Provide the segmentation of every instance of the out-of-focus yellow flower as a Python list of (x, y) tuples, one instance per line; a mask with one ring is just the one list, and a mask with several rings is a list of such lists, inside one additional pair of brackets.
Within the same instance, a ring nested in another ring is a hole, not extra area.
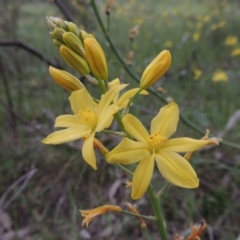
[(238, 42), (238, 38), (237, 37), (233, 35), (228, 35), (230, 36), (226, 36), (228, 37), (226, 38), (224, 43), (225, 43), (226, 46), (233, 46), (237, 44)]
[(222, 71), (224, 70), (219, 69), (218, 70), (217, 69), (213, 75), (212, 80), (214, 82), (227, 82), (229, 80), (227, 75), (226, 72)]
[(132, 183), (132, 191), (131, 195), (133, 199), (140, 199), (146, 191), (150, 183), (154, 168), (154, 160), (155, 160), (159, 171), (166, 180), (174, 185), (186, 188), (195, 188), (199, 186), (199, 181), (195, 172), (189, 162), (177, 153), (193, 151), (197, 150), (209, 144), (213, 140), (197, 140), (189, 138), (181, 138), (169, 139), (170, 136), (176, 131), (179, 118), (179, 110), (176, 103), (173, 102), (160, 109), (159, 113), (151, 122), (150, 135), (139, 120), (131, 114), (127, 114), (122, 120), (123, 123), (126, 130), (136, 141), (131, 140), (127, 138), (123, 139), (120, 144), (107, 154), (107, 161), (110, 163), (118, 163), (127, 165), (139, 162), (133, 176)]
[(204, 22), (208, 22), (210, 20), (210, 16), (208, 15), (204, 17), (203, 20)]
[(214, 31), (218, 28), (218, 25), (216, 24), (212, 24), (210, 28), (213, 32)]
[(240, 55), (240, 48), (238, 48), (234, 49), (231, 53), (231, 57), (232, 55), (233, 57), (239, 55)]
[(200, 30), (203, 26), (203, 23), (202, 22), (198, 22), (196, 26), (196, 29)]
[(221, 20), (218, 24), (218, 27), (221, 28), (225, 26), (226, 25), (226, 21), (225, 20)]
[(101, 97), (101, 100), (96, 105), (91, 96), (85, 88), (72, 92), (72, 93), (69, 99), (70, 101), (72, 110), (74, 114), (72, 115), (62, 115), (56, 118), (55, 123), (55, 127), (62, 127), (67, 129), (57, 131), (47, 136), (42, 142), (46, 144), (59, 144), (76, 140), (81, 138), (84, 139), (82, 150), (82, 154), (84, 159), (93, 169), (97, 170), (96, 161), (96, 157), (93, 149), (94, 143), (94, 137), (96, 133), (101, 131), (106, 128), (109, 121), (118, 109), (116, 105), (111, 103), (116, 94), (123, 89), (127, 85), (121, 85), (115, 87), (111, 89)]
[(79, 55), (72, 50), (67, 47), (68, 46), (62, 45), (59, 50), (62, 57), (65, 61), (68, 64), (76, 70), (82, 75), (87, 75), (90, 73), (90, 69), (88, 64), (87, 63), (85, 59), (84, 59)]
[(201, 32), (195, 32), (193, 35), (193, 41), (195, 42), (199, 40), (201, 34), (199, 33)]
[(122, 208), (118, 206), (112, 205), (103, 205), (105, 206), (101, 206), (94, 209), (86, 210), (80, 210), (81, 216), (85, 217), (85, 218), (82, 223), (82, 227), (83, 225), (84, 227), (85, 223), (88, 228), (90, 222), (95, 218), (98, 216), (99, 216), (111, 211), (116, 212), (121, 212), (122, 210)]
[(99, 80), (107, 80), (108, 78), (108, 73), (106, 60), (105, 55), (100, 44), (94, 39), (90, 38), (86, 38), (84, 39), (84, 43), (86, 54), (86, 55), (91, 71), (95, 77)]
[(61, 70), (58, 69), (51, 66), (49, 67), (49, 71), (52, 77), (55, 81), (57, 83), (63, 88), (71, 92), (74, 91), (84, 88), (84, 85), (75, 77), (69, 73), (65, 71)]
[(164, 43), (164, 45), (165, 47), (170, 48), (174, 45), (173, 44), (172, 41), (168, 40)]
[(143, 89), (146, 89), (152, 85), (164, 75), (168, 69), (171, 63), (171, 55), (169, 51), (167, 50), (163, 50), (147, 67), (143, 73), (140, 83), (140, 87)]
[(195, 81), (199, 80), (200, 76), (201, 78), (202, 72), (200, 69), (194, 68), (193, 71), (194, 75), (194, 79)]

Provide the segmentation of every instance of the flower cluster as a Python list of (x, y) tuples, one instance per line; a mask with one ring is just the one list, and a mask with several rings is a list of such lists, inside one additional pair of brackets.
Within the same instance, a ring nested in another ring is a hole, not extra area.
[[(139, 119), (128, 112), (132, 102), (138, 94), (144, 95), (148, 94), (146, 90), (161, 78), (167, 71), (171, 63), (171, 53), (167, 50), (163, 50), (146, 68), (142, 75), (138, 88), (134, 88), (126, 91), (122, 94), (119, 93), (129, 85), (123, 84), (118, 79), (108, 82), (108, 70), (107, 63), (103, 49), (99, 43), (93, 35), (81, 30), (74, 24), (57, 18), (49, 17), (47, 20), (51, 30), (50, 34), (56, 47), (59, 49), (60, 54), (66, 63), (83, 75), (92, 83), (98, 86), (101, 91), (101, 95), (97, 98), (92, 96), (84, 85), (75, 77), (69, 73), (52, 67), (49, 68), (50, 73), (54, 80), (62, 87), (70, 92), (69, 100), (73, 114), (67, 114), (56, 117), (55, 127), (64, 129), (54, 132), (47, 136), (42, 142), (46, 144), (59, 144), (72, 141), (79, 139), (83, 140), (82, 151), (83, 158), (94, 170), (98, 169), (94, 147), (98, 148), (105, 156), (107, 163), (129, 165), (134, 163), (135, 169), (131, 185), (132, 189), (131, 196), (134, 200), (142, 197), (151, 183), (155, 163), (162, 176), (170, 183), (177, 186), (185, 188), (196, 188), (200, 184), (196, 173), (187, 159), (178, 153), (195, 151), (207, 145), (217, 144), (219, 140), (213, 139), (206, 139), (198, 140), (185, 137), (169, 139), (176, 131), (179, 118), (179, 108), (177, 104), (172, 102), (160, 109), (158, 113), (151, 121), (150, 131), (148, 132)], [(122, 141), (110, 151), (96, 138), (96, 134), (102, 132), (112, 133), (123, 137)], [(111, 208), (107, 205), (102, 208), (91, 211), (82, 211), (82, 215), (88, 217), (83, 221), (88, 225), (95, 215), (99, 215), (111, 210), (120, 212), (122, 209), (117, 207)], [(120, 129), (117, 133), (110, 130), (114, 117), (118, 121)]]

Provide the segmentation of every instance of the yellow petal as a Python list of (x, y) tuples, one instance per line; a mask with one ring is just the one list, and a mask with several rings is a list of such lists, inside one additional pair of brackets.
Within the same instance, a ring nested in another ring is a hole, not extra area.
[(168, 140), (161, 145), (160, 151), (167, 151), (180, 152), (184, 152), (195, 151), (207, 145), (211, 142), (213, 141), (209, 140), (198, 140), (190, 138), (182, 137), (184, 138), (176, 138)]
[(89, 109), (94, 109), (94, 102), (91, 96), (85, 88), (72, 92), (71, 97), (70, 95), (69, 100), (71, 104), (72, 111), (76, 114), (78, 114), (78, 112), (81, 108), (82, 110), (86, 109), (91, 108)]
[(105, 55), (100, 45), (96, 40), (96, 39), (89, 38), (85, 38), (84, 40), (84, 44), (86, 53), (86, 56), (88, 60), (89, 66), (90, 64), (91, 71), (96, 78), (99, 79), (107, 80), (108, 76), (108, 73), (106, 60)]
[(98, 123), (96, 129), (97, 132), (104, 130), (103, 129), (108, 127), (110, 122), (108, 122), (112, 120), (113, 113), (114, 114), (115, 114), (117, 107), (114, 103), (113, 105), (109, 106), (102, 111), (98, 119)]
[(176, 131), (178, 122), (179, 120), (179, 111), (178, 106), (176, 103), (172, 102), (167, 105), (161, 108), (157, 116), (152, 120), (151, 125), (151, 134), (153, 134), (159, 132), (160, 132), (162, 136), (168, 138)]
[(62, 87), (69, 91), (73, 91), (84, 88), (84, 85), (76, 78), (72, 75), (65, 71), (60, 70), (51, 66), (49, 67), (49, 71), (52, 77), (55, 81), (57, 83)]
[(122, 120), (122, 121), (126, 130), (132, 137), (141, 142), (146, 143), (147, 143), (147, 139), (149, 135), (147, 131), (140, 121), (137, 118), (130, 114), (126, 114)]
[(107, 161), (110, 163), (115, 163), (126, 164), (126, 165), (138, 162), (146, 158), (150, 158), (150, 153), (148, 149), (148, 144), (144, 143), (133, 141), (127, 138), (123, 138), (123, 139), (120, 144), (107, 154)]
[(79, 139), (87, 135), (89, 132), (88, 130), (84, 132), (82, 128), (75, 127), (77, 128), (70, 128), (62, 130), (57, 131), (47, 136), (47, 138), (43, 139), (42, 142), (46, 144), (59, 144), (76, 140), (77, 139)]
[(105, 108), (110, 105), (114, 98), (121, 90), (127, 86), (127, 84), (120, 84), (122, 85), (118, 85), (114, 87), (113, 87), (103, 95), (102, 96), (98, 106), (97, 113), (98, 117), (104, 109)]
[(95, 132), (92, 133), (84, 140), (82, 148), (82, 154), (85, 161), (95, 170), (97, 169), (96, 162), (96, 158), (93, 147), (93, 143)]
[(149, 87), (162, 77), (168, 69), (171, 63), (171, 55), (169, 51), (167, 50), (163, 50), (147, 67), (143, 73), (140, 83), (140, 87), (145, 89)]
[[(141, 88), (135, 88), (127, 91), (118, 99), (117, 104), (120, 109), (125, 107), (128, 103), (129, 99), (133, 97), (139, 90)], [(143, 90), (138, 94), (146, 95), (149, 93), (145, 90)]]
[(162, 151), (155, 154), (155, 158), (157, 165), (158, 168), (163, 177), (169, 182), (174, 185), (185, 188), (195, 188), (199, 186), (199, 180), (197, 177), (196, 173), (188, 161), (178, 154), (173, 152), (166, 151)]
[(60, 115), (62, 116), (58, 116), (55, 121), (55, 127), (61, 127), (72, 128), (77, 127), (82, 128), (86, 130), (90, 128), (85, 125), (84, 127), (84, 125), (79, 117), (75, 115)]
[(154, 155), (152, 155), (149, 159), (149, 157), (139, 162), (137, 167), (134, 173), (132, 183), (132, 190), (131, 197), (136, 200), (142, 197), (143, 195), (146, 191), (151, 181), (152, 175), (153, 175), (154, 163)]

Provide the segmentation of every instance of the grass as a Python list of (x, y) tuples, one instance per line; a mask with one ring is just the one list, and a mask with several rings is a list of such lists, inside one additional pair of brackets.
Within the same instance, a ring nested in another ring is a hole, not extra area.
[[(3, 149), (0, 153), (0, 196), (7, 190), (9, 186), (32, 168), (36, 167), (37, 171), (20, 194), (14, 199), (6, 210), (10, 215), (13, 222), (13, 230), (29, 226), (35, 230), (30, 239), (86, 239), (86, 235), (98, 239), (102, 233), (102, 239), (140, 239), (141, 233), (137, 220), (127, 217), (107, 215), (93, 222), (88, 230), (81, 227), (82, 218), (79, 216), (78, 209), (86, 209), (110, 202), (123, 206), (125, 202), (130, 200), (122, 183), (127, 177), (119, 170), (105, 163), (103, 157), (99, 155), (99, 170), (94, 172), (82, 160), (79, 142), (73, 142), (74, 149), (68, 145), (46, 146), (41, 143), (41, 139), (53, 130), (53, 123), (56, 116), (70, 112), (68, 101), (68, 93), (56, 86), (48, 73), (48, 66), (44, 63), (23, 51), (15, 48), (0, 48), (0, 59), (2, 73), (1, 80), (5, 80), (0, 91), (1, 97), (6, 103), (9, 99), (5, 93), (9, 90), (14, 109), (27, 121), (33, 125), (26, 124), (15, 118), (4, 107), (0, 108), (0, 120), (1, 140)], [(239, 17), (237, 1), (181, 1), (159, 1), (155, 0), (143, 1), (123, 1), (115, 2), (112, 7), (110, 31), (123, 57), (132, 49), (135, 53), (132, 68), (140, 75), (146, 66), (162, 49), (166, 48), (166, 41), (172, 41), (172, 47), (168, 47), (172, 54), (173, 62), (168, 73), (160, 83), (168, 91), (164, 96), (174, 98), (186, 116), (203, 129), (209, 128), (212, 134), (216, 135), (224, 130), (228, 120), (238, 108), (240, 91), (239, 84), (239, 56), (231, 57), (231, 51), (240, 45), (226, 46), (224, 42), (228, 35), (235, 35), (240, 39), (238, 28)], [(184, 190), (172, 186), (163, 196), (163, 206), (166, 212), (166, 219), (169, 233), (183, 232), (191, 221), (196, 221), (204, 217), (212, 228), (215, 240), (236, 239), (239, 232), (238, 225), (240, 172), (239, 167), (240, 156), (238, 151), (221, 145), (220, 147), (200, 152), (191, 159), (201, 181), (201, 187), (195, 190)], [(20, 7), (9, 1), (6, 5), (7, 10), (0, 22), (2, 26), (6, 19), (14, 19), (1, 29), (0, 34), (1, 39), (18, 39), (31, 45), (51, 59), (60, 59), (58, 52), (53, 46), (45, 19), (45, 15), (62, 16), (53, 4), (25, 0)], [(131, 86), (138, 86), (124, 71), (108, 46), (98, 26), (93, 24), (94, 17), (89, 9), (85, 14), (92, 23), (86, 26), (87, 31), (93, 31), (104, 48), (109, 64), (110, 80), (119, 77), (124, 82), (129, 82)], [(164, 104), (152, 96), (145, 98), (139, 97), (131, 109), (147, 126), (155, 113)], [(240, 138), (240, 126), (236, 124), (224, 135), (224, 139), (238, 143)], [(212, 82), (212, 76), (219, 67), (228, 74), (229, 82)], [(184, 135), (198, 138), (203, 137), (180, 122), (177, 135)], [(128, 38), (128, 31), (137, 24), (141, 25), (139, 34), (131, 45)], [(138, 203), (140, 211), (144, 214), (151, 214), (148, 204), (149, 199), (145, 198)], [(156, 188), (160, 188), (165, 182), (157, 172), (154, 178)], [(194, 68), (200, 69), (203, 73), (198, 80), (194, 80)], [(199, 39), (194, 42), (193, 35), (200, 31)], [(149, 223), (149, 229), (155, 233), (156, 228)], [(202, 239), (211, 239), (207, 232)], [(104, 13), (104, 5), (99, 5), (100, 10)], [(220, 27), (220, 21), (225, 21), (225, 25)], [(16, 187), (11, 195), (17, 191)], [(73, 71), (64, 65), (67, 70)]]

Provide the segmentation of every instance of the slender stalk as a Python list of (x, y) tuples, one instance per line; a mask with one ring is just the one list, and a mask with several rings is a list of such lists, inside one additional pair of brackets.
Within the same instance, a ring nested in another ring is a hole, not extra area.
[(147, 240), (151, 240), (153, 239), (149, 236), (146, 228), (142, 228), (142, 231), (144, 236)]
[(128, 215), (134, 216), (139, 218), (143, 218), (149, 220), (154, 220), (155, 222), (156, 218), (153, 216), (149, 216), (138, 214), (133, 213), (129, 211), (123, 210), (121, 212)]
[(124, 167), (120, 164), (115, 164), (125, 172), (132, 176), (133, 174), (133, 172), (132, 172), (126, 168)]
[(166, 230), (164, 221), (163, 216), (160, 205), (158, 197), (155, 194), (153, 189), (151, 185), (148, 188), (148, 192), (151, 202), (154, 213), (156, 218), (157, 218), (156, 222), (161, 238), (161, 240), (168, 240), (168, 238)]
[[(118, 60), (122, 65), (127, 73), (131, 76), (133, 80), (139, 83), (139, 77), (127, 64), (124, 60), (124, 59), (116, 48), (114, 43), (108, 32), (104, 26), (96, 5), (95, 0), (91, 0), (91, 4), (93, 8), (93, 10), (104, 35), (108, 42), (113, 52), (117, 58)], [(180, 113), (180, 118), (183, 123), (191, 128), (197, 132), (201, 134), (205, 134), (205, 130), (202, 129), (192, 122), (185, 117), (184, 114)], [(162, 102), (167, 103), (163, 95), (151, 88), (147, 90), (156, 96), (156, 97), (162, 101)], [(240, 145), (227, 141), (224, 140), (219, 143), (221, 144), (230, 147), (235, 148), (240, 150)]]

